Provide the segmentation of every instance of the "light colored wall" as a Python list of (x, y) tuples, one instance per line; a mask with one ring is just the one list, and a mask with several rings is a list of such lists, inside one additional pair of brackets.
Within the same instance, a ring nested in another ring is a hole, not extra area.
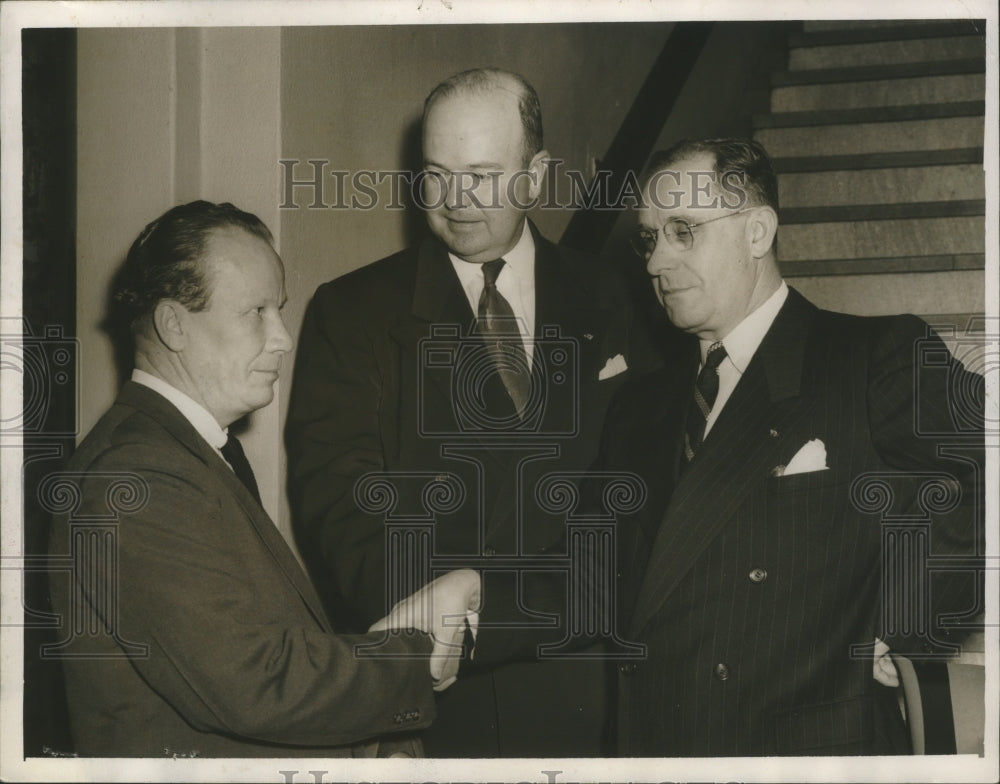
[[(111, 279), (141, 227), (174, 205), (198, 198), (231, 202), (262, 217), (280, 241), (275, 168), (280, 142), (279, 114), (280, 32), (277, 28), (136, 29), (81, 29), (78, 33), (78, 128), (77, 221), (78, 283), (77, 318), (82, 377), (80, 431), (84, 435), (113, 401), (120, 383), (108, 337), (100, 327)], [(247, 431), (240, 434), (256, 473), (265, 508), (278, 520), (284, 472), (281, 450), (277, 402), (251, 415)]]
[(129, 31), (95, 29), (78, 31), (77, 163), (77, 326), (81, 382), (79, 432), (85, 435), (115, 398), (119, 384), (115, 371), (112, 347), (99, 325), (104, 316), (111, 277), (142, 227), (174, 203), (173, 169), (174, 155), (173, 95), (175, 71), (175, 31), (158, 29)]

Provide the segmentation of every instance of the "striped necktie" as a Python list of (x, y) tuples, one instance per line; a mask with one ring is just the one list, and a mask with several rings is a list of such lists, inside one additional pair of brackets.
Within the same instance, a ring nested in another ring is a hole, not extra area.
[(518, 323), (510, 304), (497, 289), (496, 281), (505, 263), (503, 258), (481, 264), (485, 284), (478, 303), (477, 327), (491, 353), (505, 387), (519, 415), (522, 413), (530, 395), (530, 372)]
[(719, 387), (719, 367), (727, 355), (724, 345), (720, 340), (709, 347), (704, 364), (698, 375), (687, 417), (684, 449), (685, 457), (688, 462), (693, 460), (695, 452), (702, 443), (708, 417), (717, 398)]

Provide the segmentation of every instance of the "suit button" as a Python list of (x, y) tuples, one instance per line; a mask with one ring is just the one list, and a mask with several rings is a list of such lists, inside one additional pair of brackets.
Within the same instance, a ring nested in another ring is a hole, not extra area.
[(767, 577), (767, 573), (766, 569), (759, 567), (752, 569), (749, 573), (749, 578), (752, 583), (761, 583), (765, 581)]
[(718, 663), (715, 667), (714, 672), (715, 676), (721, 681), (724, 681), (728, 679), (730, 675), (730, 668), (724, 663)]
[(637, 665), (633, 663), (624, 663), (619, 666), (619, 672), (624, 676), (630, 676), (636, 672)]
[(486, 557), (493, 557), (496, 553), (496, 549), (492, 546), (486, 546), (483, 551), (483, 555)]

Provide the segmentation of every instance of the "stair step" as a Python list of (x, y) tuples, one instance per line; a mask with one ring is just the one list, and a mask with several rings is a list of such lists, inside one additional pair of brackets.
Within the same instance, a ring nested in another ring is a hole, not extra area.
[(927, 62), (915, 62), (886, 65), (869, 65), (806, 70), (790, 70), (771, 73), (771, 87), (780, 87), (807, 84), (824, 84), (848, 82), (858, 82), (931, 76), (985, 73), (985, 57), (968, 58)]
[(789, 157), (821, 154), (841, 155), (975, 147), (983, 145), (984, 117), (955, 117), (936, 119), (893, 122), (761, 129), (754, 136), (774, 157)]
[(855, 275), (942, 272), (961, 270), (983, 270), (985, 266), (985, 254), (948, 254), (933, 256), (914, 256), (855, 259), (817, 259), (781, 262), (781, 270), (783, 277), (790, 278), (808, 276)]
[(981, 116), (985, 114), (985, 101), (965, 101), (931, 104), (859, 108), (830, 111), (797, 111), (758, 115), (754, 115), (754, 127), (758, 128), (799, 127), (813, 125), (846, 124), (872, 122), (886, 122), (964, 116)]
[(821, 46), (806, 46), (790, 49), (788, 66), (790, 71), (818, 69), (836, 69), (848, 67), (879, 66), (978, 58), (985, 58), (985, 38), (977, 36), (955, 36), (857, 43), (843, 43)]
[(949, 20), (896, 20), (894, 24), (864, 27), (837, 28), (811, 32), (795, 32), (789, 35), (789, 47), (791, 48), (888, 41), (959, 36), (985, 36), (985, 25), (982, 20), (960, 19)]
[(914, 150), (898, 152), (854, 155), (806, 156), (786, 157), (772, 156), (772, 163), (775, 170), (779, 175), (790, 173), (850, 170), (882, 169), (904, 167), (921, 167), (978, 164), (981, 174), (983, 159), (983, 151), (981, 147), (941, 150)]
[(797, 208), (855, 204), (861, 202), (872, 204), (931, 202), (984, 199), (985, 193), (984, 173), (981, 164), (932, 166), (784, 173), (779, 177), (779, 203), (782, 207), (782, 222), (788, 220), (785, 216), (789, 208)]
[(954, 21), (945, 19), (898, 19), (864, 20), (840, 19), (836, 20), (807, 20), (803, 22), (803, 33), (816, 33), (832, 31), (861, 30), (880, 30), (888, 28), (909, 27), (927, 27), (931, 28)]
[(876, 79), (869, 81), (794, 85), (773, 88), (771, 94), (771, 111), (775, 112), (816, 111), (871, 107), (975, 101), (983, 101), (985, 94), (985, 73), (963, 73), (942, 75)]
[(967, 200), (903, 203), (848, 204), (824, 206), (790, 207), (781, 209), (780, 221), (782, 225), (802, 224), (820, 224), (846, 222), (900, 220), (979, 216), (985, 216), (985, 200), (973, 199)]
[(804, 223), (782, 225), (779, 231), (778, 257), (784, 261), (807, 260), (821, 258), (858, 259), (886, 256), (918, 256), (960, 254), (981, 254), (985, 252), (984, 219), (981, 215), (914, 219), (862, 220), (847, 222)]
[(876, 275), (848, 275), (797, 277), (790, 284), (816, 305), (834, 310), (847, 311), (859, 315), (887, 315), (905, 312), (922, 314), (951, 313), (967, 314), (984, 312), (983, 273), (978, 270), (935, 272), (907, 275), (892, 274)]

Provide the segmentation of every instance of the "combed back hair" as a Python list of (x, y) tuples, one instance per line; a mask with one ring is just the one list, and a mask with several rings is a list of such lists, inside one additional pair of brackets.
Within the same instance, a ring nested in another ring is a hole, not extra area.
[(461, 72), (450, 77), (436, 86), (425, 99), (423, 116), (425, 122), (430, 109), (438, 99), (460, 93), (475, 94), (486, 94), (500, 90), (514, 93), (517, 98), (523, 133), (524, 159), (526, 165), (544, 146), (543, 128), (540, 103), (536, 91), (524, 77), (516, 73), (496, 68), (478, 68)]
[(171, 209), (147, 225), (132, 244), (123, 266), (116, 277), (112, 296), (114, 321), (135, 331), (147, 321), (160, 301), (173, 299), (195, 313), (206, 308), (210, 293), (203, 256), (209, 238), (216, 229), (233, 228), (241, 229), (273, 245), (272, 234), (259, 218), (228, 203), (216, 204), (205, 201), (194, 201)]
[(657, 172), (667, 170), (680, 161), (702, 154), (714, 155), (714, 171), (720, 178), (730, 172), (735, 172), (745, 176), (744, 188), (748, 204), (754, 206), (768, 206), (777, 211), (779, 206), (777, 178), (770, 159), (762, 145), (753, 140), (745, 138), (720, 138), (716, 139), (692, 140), (685, 139), (665, 150), (654, 153), (646, 169), (644, 184)]

